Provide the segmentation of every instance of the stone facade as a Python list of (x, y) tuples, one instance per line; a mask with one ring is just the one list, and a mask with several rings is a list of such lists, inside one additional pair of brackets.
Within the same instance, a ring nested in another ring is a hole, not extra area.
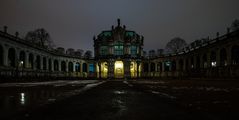
[(199, 78), (203, 77), (208, 78), (208, 77), (219, 78), (239, 78), (239, 31), (228, 32), (227, 34), (220, 36), (219, 35), (214, 39), (202, 42), (201, 44), (185, 48), (183, 51), (176, 54), (168, 55), (163, 55), (155, 57), (143, 57), (143, 44), (144, 38), (136, 33), (137, 32), (127, 30), (125, 26), (121, 26), (119, 19), (116, 27), (112, 26), (111, 30), (104, 31), (96, 37), (94, 39), (95, 58), (84, 58), (71, 54), (64, 53), (65, 50), (61, 48), (61, 52), (57, 52), (53, 50), (49, 50), (30, 43), (27, 41), (18, 37), (18, 33), (15, 35), (8, 34), (6, 28), (2, 31), (0, 31), (0, 79), (9, 78), (40, 78), (38, 77), (47, 78), (58, 77), (63, 78), (67, 77), (82, 78), (98, 78), (102, 79), (121, 78), (119, 79), (128, 78), (149, 78), (172, 77), (195, 77)]

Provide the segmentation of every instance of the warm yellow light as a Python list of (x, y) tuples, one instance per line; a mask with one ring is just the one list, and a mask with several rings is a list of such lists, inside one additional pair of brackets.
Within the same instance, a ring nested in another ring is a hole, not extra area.
[(123, 68), (123, 63), (120, 61), (116, 61), (115, 63), (115, 67), (116, 69), (119, 68)]

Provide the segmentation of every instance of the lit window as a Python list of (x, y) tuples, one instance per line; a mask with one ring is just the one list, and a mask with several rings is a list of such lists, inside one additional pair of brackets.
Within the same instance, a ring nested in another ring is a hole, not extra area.
[(216, 67), (216, 62), (214, 61), (215, 62), (211, 62), (212, 67)]
[(131, 55), (135, 56), (136, 54), (137, 56), (137, 47), (135, 46), (131, 46)]
[(103, 55), (107, 55), (108, 53), (108, 47), (106, 46), (101, 46), (100, 49), (100, 54)]
[(123, 51), (123, 43), (117, 42), (114, 47), (114, 54), (117, 55), (123, 55), (124, 54)]

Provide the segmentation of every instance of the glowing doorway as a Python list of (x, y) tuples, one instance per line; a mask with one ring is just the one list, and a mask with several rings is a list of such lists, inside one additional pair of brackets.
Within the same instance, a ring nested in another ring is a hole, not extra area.
[(122, 61), (116, 61), (114, 66), (115, 66), (114, 70), (115, 76), (115, 78), (124, 78), (124, 65)]

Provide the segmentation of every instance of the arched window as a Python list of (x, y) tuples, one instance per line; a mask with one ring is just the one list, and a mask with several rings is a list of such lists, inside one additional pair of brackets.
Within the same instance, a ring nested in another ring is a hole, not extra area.
[(19, 63), (20, 67), (25, 68), (25, 62), (26, 64), (25, 57), (25, 52), (23, 51), (21, 51), (19, 57)]
[(85, 63), (83, 63), (83, 72), (87, 72), (87, 64)]
[(125, 54), (123, 52), (124, 46), (123, 48), (123, 43), (119, 42), (116, 42), (114, 45), (114, 55), (118, 55), (116, 56), (121, 55)]
[(239, 64), (239, 46), (237, 45), (236, 45), (232, 47), (231, 52), (232, 64), (235, 65)]
[(59, 67), (58, 60), (54, 60), (54, 71), (59, 71)]
[(34, 63), (34, 57), (32, 53), (30, 53), (29, 56), (28, 60), (29, 64), (29, 68), (32, 69), (33, 69)]
[(67, 62), (63, 61), (61, 63), (61, 71), (67, 72), (66, 71), (66, 63)]
[(222, 66), (226, 66), (227, 64), (227, 53), (225, 48), (224, 48), (220, 50), (220, 65)]
[(47, 63), (45, 62), (47, 62), (46, 57), (43, 57), (43, 70), (46, 70)]
[(8, 62), (9, 66), (14, 67), (16, 66), (16, 53), (14, 48), (10, 48), (8, 51)]
[(41, 68), (41, 59), (39, 55), (36, 57), (36, 67), (39, 71)]
[(50, 58), (48, 61), (48, 70), (51, 71), (52, 71), (52, 60)]
[(73, 72), (73, 63), (71, 62), (69, 62), (68, 65), (69, 72)]
[(217, 66), (216, 59), (216, 52), (214, 51), (212, 51), (210, 57), (210, 62), (212, 67), (216, 67)]
[(4, 65), (3, 64), (4, 54), (3, 48), (0, 44), (0, 66)]
[(75, 65), (75, 70), (76, 72), (80, 72), (80, 63), (78, 61)]

